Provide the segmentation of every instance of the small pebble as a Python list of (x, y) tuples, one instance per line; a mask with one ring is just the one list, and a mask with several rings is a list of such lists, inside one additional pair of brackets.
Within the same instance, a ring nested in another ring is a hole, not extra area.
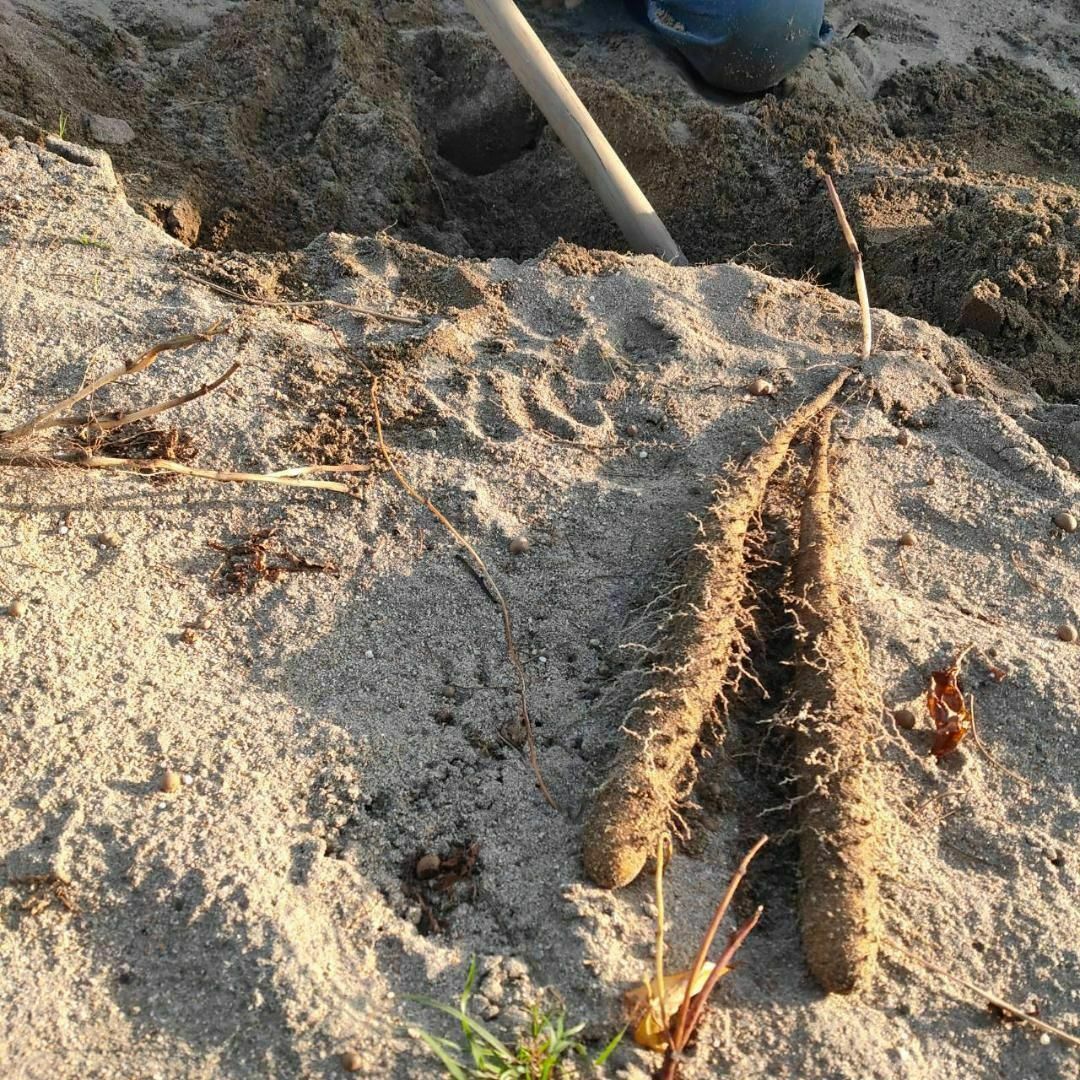
[(959, 375), (952, 380), (952, 388), (956, 394), (964, 394), (967, 389), (967, 380), (965, 376)]
[(1059, 468), (1067, 472), (1071, 471), (1071, 466), (1069, 460), (1063, 456), (1057, 455), (1052, 458), (1053, 463)]
[(180, 640), (185, 644), (192, 645), (197, 641), (198, 635), (192, 627), (185, 627), (181, 633)]
[(1057, 637), (1063, 642), (1072, 643), (1077, 641), (1078, 635), (1077, 628), (1067, 623), (1062, 623), (1056, 630)]
[(348, 1051), (340, 1054), (340, 1063), (343, 1070), (352, 1073), (360, 1071), (363, 1065), (363, 1061), (359, 1053), (352, 1051)]
[(526, 553), (529, 549), (529, 542), (527, 537), (523, 535), (518, 535), (511, 539), (508, 546), (510, 554), (515, 555), (520, 555)]
[(1055, 526), (1066, 533), (1072, 533), (1077, 530), (1078, 524), (1076, 516), (1066, 511), (1062, 511), (1055, 514), (1052, 519)]
[(116, 549), (120, 547), (122, 542), (120, 536), (114, 532), (107, 532), (98, 535), (98, 544), (103, 548), (107, 548)]
[(898, 539), (898, 544), (903, 547), (913, 547), (917, 543), (915, 535), (912, 532), (908, 531), (902, 534)]
[(638, 453), (639, 459), (646, 459), (648, 456), (648, 451), (642, 448)]
[(159, 785), (159, 789), (164, 793), (174, 793), (179, 790), (181, 783), (181, 779), (180, 774), (170, 769), (166, 769), (161, 778)]
[(449, 699), (455, 698), (457, 694), (457, 689), (454, 685), (448, 684), (443, 687), (441, 692), (443, 697)]
[(59, 535), (63, 536), (68, 534), (70, 530), (66, 524), (62, 524), (58, 526), (57, 531)]
[(209, 615), (205, 614), (197, 618), (195, 625), (198, 630), (205, 631), (211, 629), (212, 625), (212, 620)]
[(625, 435), (631, 438), (636, 438), (639, 433), (639, 429), (637, 425), (632, 423), (625, 426)]
[(905, 708), (901, 708), (893, 711), (893, 718), (898, 727), (905, 730), (912, 730), (916, 725), (916, 718), (915, 714), (912, 710)]
[(182, 784), (185, 786), (191, 786), (194, 782), (194, 777), (190, 774), (183, 774), (181, 778)]
[(755, 396), (772, 396), (776, 391), (775, 386), (768, 380), (759, 376), (753, 380), (749, 386), (749, 392)]
[(372, 649), (367, 649), (364, 654), (367, 659), (374, 659), (374, 653)]
[(122, 145), (131, 141), (136, 137), (133, 128), (124, 118), (108, 117), (92, 113), (85, 116), (86, 123), (90, 136), (94, 141), (108, 145)]
[(21, 618), (26, 614), (27, 608), (26, 602), (21, 599), (15, 599), (8, 605), (8, 615), (13, 618)]
[(1049, 1034), (1045, 1032), (1040, 1034), (1039, 1041), (1041, 1045), (1046, 1046), (1050, 1045), (1051, 1041), (1051, 1038)]
[(438, 873), (441, 865), (440, 857), (436, 854), (432, 853), (428, 853), (421, 856), (417, 861), (415, 868), (416, 875), (419, 879), (424, 880), (429, 879)]
[(901, 447), (908, 447), (912, 441), (912, 437), (910, 433), (907, 429), (901, 429), (896, 436), (896, 443)]

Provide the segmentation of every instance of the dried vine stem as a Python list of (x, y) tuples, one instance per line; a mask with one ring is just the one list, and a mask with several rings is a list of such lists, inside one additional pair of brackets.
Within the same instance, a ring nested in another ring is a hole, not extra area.
[(355, 305), (324, 298), (296, 301), (277, 301), (250, 296), (246, 294), (217, 284), (183, 270), (179, 270), (180, 275), (226, 297), (255, 306), (289, 309), (299, 308), (328, 307), (400, 324), (418, 326), (423, 325), (423, 320), (412, 316), (397, 315), (360, 305)]
[(507, 653), (515, 673), (522, 721), (524, 726), (529, 760), (539, 788), (548, 804), (554, 809), (558, 807), (546, 784), (540, 767), (533, 726), (528, 712), (525, 673), (514, 642), (512, 622), (508, 605), (476, 550), (435, 505), (432, 501), (415, 488), (395, 465), (384, 440), (378, 398), (378, 378), (373, 374), (370, 393), (379, 451), (396, 481), (408, 495), (427, 509), (443, 526), (459, 546), (467, 553), (473, 564), (472, 569), (500, 608)]
[(991, 764), (1001, 772), (1007, 775), (1029, 791), (1032, 787), (1031, 782), (1021, 775), (1003, 764), (987, 747), (980, 737), (975, 717), (974, 694), (968, 694), (968, 708), (971, 724), (971, 733), (974, 744)]
[[(759, 919), (764, 909), (759, 905), (753, 913), (737, 930), (728, 943), (701, 992), (694, 997), (692, 1009), (690, 995), (685, 995), (680, 1007), (666, 1058), (663, 1076), (674, 1075), (675, 1053), (683, 1049), (696, 1028), (712, 991), (720, 977), (729, 969), (730, 961)], [(692, 987), (705, 964), (708, 952), (738, 888), (748, 871), (750, 863), (768, 840), (768, 835), (762, 835), (741, 861), (715, 911), (692, 968), (688, 987)]]
[(860, 307), (862, 326), (862, 359), (866, 359), (870, 356), (872, 348), (872, 325), (869, 301), (863, 266), (863, 257), (831, 177), (825, 172), (823, 179), (847, 246), (853, 258), (855, 283)]
[(125, 425), (152, 417), (195, 400), (212, 392), (232, 376), (241, 366), (237, 360), (219, 378), (208, 384), (204, 384), (196, 390), (170, 399), (158, 405), (127, 413), (108, 414), (101, 418), (88, 414), (80, 416), (57, 417), (38, 423), (35, 430), (41, 430), (47, 428), (87, 428), (97, 434), (115, 430)]
[(252, 473), (198, 468), (175, 461), (161, 458), (140, 460), (131, 458), (98, 456), (76, 452), (55, 455), (39, 454), (0, 454), (0, 466), (48, 468), (66, 464), (85, 469), (115, 470), (137, 474), (167, 473), (222, 482), (255, 483), (320, 489), (352, 495), (352, 490), (346, 483), (306, 479), (312, 475), (321, 473), (352, 474), (370, 471), (370, 466), (361, 464), (303, 466), (267, 473)]
[(883, 939), (890, 948), (924, 970), (940, 975), (979, 996), (988, 1004), (993, 1006), (1007, 1014), (1015, 1020), (1029, 1025), (1072, 1046), (1080, 1047), (1080, 1038), (1027, 1013), (1020, 1007), (926, 959), (915, 954), (891, 939)]
[(39, 430), (51, 426), (48, 421), (125, 375), (136, 374), (147, 369), (160, 353), (180, 349), (211, 340), (215, 336), (225, 332), (225, 328), (220, 320), (203, 331), (188, 334), (158, 342), (136, 359), (105, 374), (25, 423), (0, 433), (0, 443), (9, 442), (29, 437)]

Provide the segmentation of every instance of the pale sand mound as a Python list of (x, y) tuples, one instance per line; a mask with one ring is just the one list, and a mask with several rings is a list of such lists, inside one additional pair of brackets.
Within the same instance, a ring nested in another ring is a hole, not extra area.
[[(437, 525), (376, 469), (360, 496), (25, 469), (3, 471), (2, 599), (24, 598), (25, 616), (0, 618), (4, 707), (0, 831), (0, 1071), (6, 1078), (335, 1076), (339, 1050), (358, 1050), (366, 1076), (436, 1076), (434, 1063), (398, 1026), (422, 1015), (405, 993), (453, 994), (471, 953), (481, 957), (481, 1009), (510, 1031), (544, 987), (559, 992), (593, 1039), (616, 1030), (618, 993), (644, 976), (651, 955), (652, 907), (647, 882), (610, 895), (581, 883), (578, 817), (618, 738), (629, 643), (649, 631), (642, 604), (670, 578), (669, 557), (691, 543), (709, 480), (852, 358), (857, 310), (825, 290), (723, 265), (688, 270), (561, 246), (534, 260), (457, 263), (393, 240), (322, 236), (296, 257), (194, 256), (126, 205), (104, 160), (55, 141), (49, 151), (16, 139), (0, 156), (0, 354), (7, 376), (0, 425), (8, 427), (161, 339), (228, 318), (229, 334), (176, 354), (98, 396), (98, 409), (134, 407), (207, 383), (239, 358), (243, 369), (219, 390), (163, 418), (191, 435), (202, 466), (265, 470), (347, 455), (374, 461), (366, 375), (323, 327), (229, 301), (180, 275), (183, 265), (267, 296), (315, 294), (424, 316), (421, 329), (321, 313), (384, 378), (384, 414), (397, 459), (487, 558), (515, 616), (544, 772), (563, 812), (545, 806), (517, 749), (513, 684), (495, 608)], [(967, 745), (940, 768), (927, 756), (929, 732), (880, 727), (889, 806), (883, 898), (886, 933), (975, 980), (1037, 1001), (1044, 1017), (1077, 1028), (1078, 648), (1055, 640), (1054, 627), (1079, 613), (1078, 538), (1055, 535), (1049, 517), (1080, 500), (1075, 468), (1080, 462), (1080, 410), (1003, 386), (967, 348), (919, 322), (878, 312), (879, 348), (838, 423), (836, 497), (860, 573), (845, 584), (867, 637), (874, 684), (888, 705), (917, 704), (929, 671), (970, 641), (1009, 673), (999, 685), (969, 661), (984, 741), (1032, 786), (1024, 789)], [(795, 845), (789, 838), (760, 860), (743, 903), (764, 902), (767, 914), (722, 988), (686, 1076), (1076, 1077), (1076, 1056), (942, 993), (935, 979), (885, 961), (870, 990), (855, 999), (824, 1000), (803, 968), (794, 915)], [(754, 724), (774, 706), (752, 699), (736, 710), (698, 788), (693, 853), (676, 856), (670, 871), (671, 963), (686, 964), (714, 900), (751, 836), (786, 830), (781, 772)], [(211, 541), (232, 544), (270, 525), (296, 554), (340, 567), (340, 576), (302, 572), (244, 594), (225, 592)], [(436, 934), (404, 884), (417, 855), (476, 842), (479, 864)], [(67, 876), (80, 912), (22, 910), (28, 874)], [(626, 1047), (611, 1072), (641, 1078), (651, 1063)], [(776, 399), (751, 398), (743, 389), (760, 372), (778, 384)], [(164, 765), (192, 777), (175, 795), (156, 791)], [(906, 450), (894, 442), (900, 416), (918, 430)], [(919, 539), (900, 564), (895, 539), (909, 528)], [(506, 540), (524, 531), (530, 552), (511, 559)], [(967, 373), (968, 396), (949, 390), (957, 373)]]
[[(829, 163), (862, 244), (879, 305), (965, 336), (974, 348), (1023, 372), (1047, 399), (1080, 399), (1080, 77), (1080, 31), (1075, 0), (957, 2), (845, 0), (825, 5), (836, 38), (769, 93), (745, 97), (716, 94), (693, 79), (675, 54), (645, 36), (618, 0), (588, 0), (570, 12), (523, 0), (526, 12), (691, 262), (737, 261), (769, 273), (818, 281), (851, 294), (850, 259), (806, 161), (808, 152)], [(573, 161), (459, 0), (338, 0), (270, 6), (250, 0), (102, 4), (99, 0), (22, 0), (0, 6), (0, 109), (31, 119), (40, 130), (108, 149), (133, 205), (185, 243), (217, 250), (299, 250), (322, 232), (394, 235), (453, 256), (531, 258), (560, 237), (589, 248), (619, 248), (620, 235)], [(0, 135), (25, 134), (0, 113)]]

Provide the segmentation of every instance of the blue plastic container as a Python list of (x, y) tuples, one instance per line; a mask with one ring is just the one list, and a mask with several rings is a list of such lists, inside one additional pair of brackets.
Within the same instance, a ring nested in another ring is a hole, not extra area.
[(764, 90), (776, 84), (799, 65), (814, 47), (824, 43), (830, 28), (824, 20), (824, 0), (648, 0), (645, 12), (647, 20), (658, 34), (681, 53), (706, 82), (719, 88), (740, 93), (750, 93)]

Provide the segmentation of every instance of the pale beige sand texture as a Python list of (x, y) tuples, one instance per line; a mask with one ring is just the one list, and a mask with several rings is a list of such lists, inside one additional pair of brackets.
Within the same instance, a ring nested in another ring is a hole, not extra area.
[[(198, 387), (239, 359), (242, 369), (217, 391), (159, 419), (191, 435), (200, 467), (270, 471), (343, 454), (374, 465), (352, 495), (15, 467), (0, 470), (0, 605), (23, 600), (22, 617), (0, 616), (0, 1075), (27, 1080), (340, 1076), (339, 1052), (359, 1053), (361, 1077), (440, 1076), (405, 1022), (451, 1028), (404, 997), (456, 995), (473, 954), (481, 971), (477, 1010), (509, 1037), (533, 1001), (557, 993), (597, 1050), (621, 1025), (619, 995), (650, 971), (655, 909), (647, 880), (611, 894), (585, 883), (579, 857), (582, 814), (616, 747), (640, 645), (663, 613), (648, 602), (671, 585), (715, 478), (856, 356), (858, 307), (820, 286), (722, 262), (688, 269), (561, 244), (517, 261), (439, 254), (386, 233), (364, 238), (331, 231), (278, 255), (192, 251), (134, 209), (124, 195), (151, 189), (105, 157), (5, 120), (0, 159), (0, 428), (10, 427), (164, 338), (228, 320), (228, 334), (176, 353), (94, 397), (98, 410), (138, 407)], [(905, 733), (883, 716), (878, 749), (887, 795), (882, 893), (886, 935), (1074, 1031), (1080, 1030), (1078, 719), (1080, 647), (1056, 640), (1055, 627), (1080, 619), (1080, 540), (1050, 526), (1053, 513), (1080, 509), (1080, 409), (1064, 390), (1044, 399), (1027, 382), (1036, 362), (1008, 337), (968, 344), (915, 318), (874, 309), (877, 344), (836, 424), (834, 491), (850, 559), (845, 584), (868, 644), (874, 690), (886, 707), (915, 707), (920, 725)], [(863, 994), (826, 1000), (804, 969), (795, 917), (796, 855), (780, 748), (761, 735), (775, 705), (749, 694), (703, 765), (687, 848), (674, 856), (667, 882), (669, 964), (685, 967), (732, 868), (762, 829), (779, 837), (755, 865), (732, 919), (762, 902), (766, 914), (718, 992), (684, 1076), (1076, 1080), (1076, 1051), (995, 1019), (980, 1003), (889, 955)], [(136, 16), (173, 19), (177, 43), (110, 61), (156, 78), (227, 19), (254, 19), (256, 4), (203, 7), (0, 5), (0, 43), (44, 41), (42, 24), (116, 24), (123, 49), (150, 48)], [(363, 362), (382, 372), (386, 436), (397, 463), (484, 556), (513, 613), (544, 773), (560, 809), (545, 805), (519, 748), (514, 684), (496, 608), (433, 518), (403, 494), (377, 463)], [(934, 27), (947, 60), (966, 59), (958, 35), (978, 5), (898, 6), (843, 4), (838, 17), (876, 21), (876, 35), (804, 74), (808, 82), (876, 47), (879, 65), (934, 59), (934, 41), (902, 26)], [(984, 741), (1020, 784), (969, 744), (937, 766), (921, 697), (930, 671), (967, 643), (1008, 673), (998, 684), (974, 654), (965, 668)], [(270, 526), (293, 553), (338, 567), (227, 592), (220, 550)], [(406, 884), (418, 855), (476, 842), (480, 862), (436, 934)], [(316, 295), (420, 317), (418, 328), (323, 309), (312, 323), (283, 310), (239, 305), (182, 275), (184, 269), (273, 299)], [(464, 25), (456, 4), (377, 5), (380, 20), (406, 44), (435, 24)], [(765, 550), (782, 554), (806, 459), (798, 449), (767, 509)], [(1035, 12), (1068, 13), (1059, 5), (1023, 6), (1013, 22), (1066, 90), (1068, 33), (1040, 39)], [(80, 910), (25, 910), (27, 874), (65, 876)], [(821, 248), (846, 259), (822, 191), (799, 189)], [(608, 1076), (646, 1078), (657, 1059), (626, 1044), (610, 1062)], [(784, 634), (766, 625), (753, 653), (769, 686), (783, 687), (774, 656)], [(1069, 330), (1073, 299), (1040, 308), (1042, 343)], [(984, 174), (948, 177), (921, 161), (913, 173), (988, 191)], [(853, 223), (865, 240), (862, 211), (882, 229), (882, 204), (853, 202)], [(610, 75), (618, 49), (605, 37), (586, 46)], [(1075, 198), (1069, 154), (1059, 178), (1031, 178)], [(997, 272), (979, 251), (954, 257), (985, 277)], [(745, 392), (758, 374), (777, 384), (772, 399)], [(844, 182), (874, 185), (869, 155)], [(174, 794), (157, 790), (165, 767), (185, 778)], [(869, 259), (870, 299), (901, 286), (876, 279)], [(65, 38), (40, 44), (42, 73)], [(1075, 253), (1064, 216), (1052, 241)], [(118, 95), (86, 106), (121, 116)], [(512, 558), (507, 542), (523, 532), (530, 551)], [(909, 529), (919, 541), (900, 558), (896, 538)], [(67, 51), (77, 62), (112, 71), (98, 56)], [(759, 122), (738, 104), (732, 131)], [(443, 220), (441, 239), (473, 235)], [(39, 447), (64, 449), (55, 431)]]

